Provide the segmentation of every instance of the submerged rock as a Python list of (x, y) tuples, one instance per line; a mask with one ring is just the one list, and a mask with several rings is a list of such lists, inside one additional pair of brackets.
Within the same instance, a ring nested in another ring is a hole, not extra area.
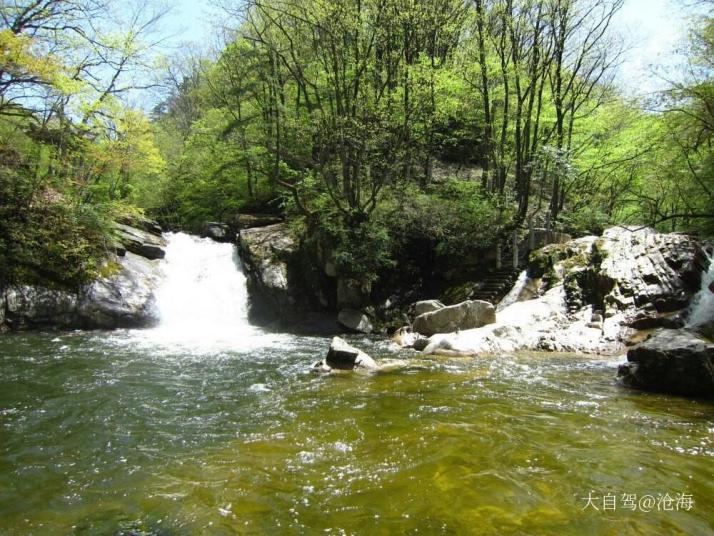
[(327, 372), (333, 369), (342, 370), (353, 370), (357, 369), (374, 370), (378, 370), (379, 366), (371, 357), (362, 351), (352, 346), (339, 337), (334, 337), (331, 342), (327, 355), (324, 360), (315, 364), (314, 369)]
[(495, 307), (490, 303), (485, 301), (473, 300), (445, 307), (424, 313), (416, 317), (413, 323), (413, 329), (418, 333), (429, 336), (438, 333), (447, 333), (459, 330), (464, 330), (476, 328), (496, 322)]
[(351, 331), (357, 333), (369, 334), (373, 332), (373, 326), (368, 316), (360, 311), (352, 309), (342, 309), (338, 315), (338, 323), (342, 326)]
[(625, 385), (641, 389), (697, 397), (714, 398), (714, 344), (689, 331), (683, 330), (661, 329), (645, 341), (630, 349), (627, 354), (628, 363), (621, 365), (618, 371), (618, 376)]

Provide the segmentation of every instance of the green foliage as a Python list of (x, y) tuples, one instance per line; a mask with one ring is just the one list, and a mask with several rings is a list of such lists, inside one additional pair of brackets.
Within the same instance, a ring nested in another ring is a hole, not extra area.
[(104, 245), (109, 227), (104, 211), (99, 207), (82, 203), (56, 189), (46, 176), (38, 174), (37, 153), (23, 155), (6, 148), (2, 154), (4, 164), (0, 166), (0, 285), (11, 283), (34, 283), (49, 286), (77, 286), (90, 280), (97, 275), (97, 270), (106, 255)]

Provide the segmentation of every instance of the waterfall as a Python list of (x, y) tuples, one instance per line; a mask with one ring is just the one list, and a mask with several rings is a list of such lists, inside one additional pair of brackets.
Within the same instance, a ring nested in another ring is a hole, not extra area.
[(714, 254), (707, 253), (709, 260), (709, 267), (707, 272), (703, 274), (700, 289), (692, 301), (689, 310), (687, 325), (689, 327), (694, 327), (699, 326), (714, 320), (714, 292), (708, 289), (714, 281)]
[(156, 300), (160, 321), (156, 328), (143, 331), (150, 342), (171, 346), (181, 346), (197, 350), (245, 349), (266, 343), (259, 340), (262, 332), (249, 324), (247, 311), (248, 303), (246, 281), (234, 244), (216, 242), (207, 238), (201, 238), (183, 233), (166, 233), (165, 237), (167, 241), (166, 254), (163, 264), (164, 279), (156, 291)]
[(519, 275), (513, 287), (509, 292), (498, 304), (496, 310), (500, 311), (518, 301), (522, 291), (526, 284), (527, 280), (527, 271), (523, 270)]

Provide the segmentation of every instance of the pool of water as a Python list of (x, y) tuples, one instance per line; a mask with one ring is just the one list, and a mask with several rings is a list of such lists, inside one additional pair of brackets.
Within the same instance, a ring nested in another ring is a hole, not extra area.
[(394, 350), (377, 339), (355, 338), (351, 341), (390, 365), (385, 373), (314, 375), (308, 368), (327, 351), (328, 339), (279, 335), (252, 335), (244, 350), (171, 344), (140, 331), (9, 334), (0, 336), (0, 535), (122, 534), (190, 535), (267, 534), (711, 534), (714, 526), (714, 403), (626, 390), (614, 382), (618, 359), (537, 353), (463, 358), (422, 357)]

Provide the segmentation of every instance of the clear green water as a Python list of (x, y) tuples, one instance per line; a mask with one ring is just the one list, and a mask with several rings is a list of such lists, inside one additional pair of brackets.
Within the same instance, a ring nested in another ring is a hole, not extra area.
[[(282, 337), (248, 353), (207, 351), (198, 356), (188, 349), (156, 346), (138, 333), (0, 335), (0, 534), (132, 534), (132, 530), (164, 535), (223, 534), (711, 534), (714, 526), (714, 404), (628, 391), (614, 383), (617, 360), (547, 354), (488, 357), (473, 359), (417, 358), (401, 361), (384, 343), (355, 339), (377, 357), (396, 360), (391, 371), (372, 375), (314, 376), (307, 368), (326, 351), (327, 339)], [(692, 494), (692, 510), (641, 512), (622, 509), (622, 494)], [(582, 510), (589, 492), (595, 496), (616, 493), (616, 511)]]

